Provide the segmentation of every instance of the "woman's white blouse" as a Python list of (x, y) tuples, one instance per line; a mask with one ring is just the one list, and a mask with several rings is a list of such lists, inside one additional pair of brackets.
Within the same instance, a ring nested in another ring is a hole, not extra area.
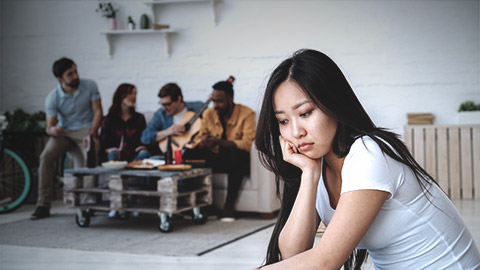
[[(345, 159), (342, 171), (342, 184), (341, 193), (359, 190), (382, 190), (390, 194), (372, 225), (357, 247), (368, 250), (376, 269), (430, 269), (434, 270), (445, 269), (480, 269), (480, 255), (471, 235), (454, 205), (438, 186), (434, 184), (427, 187), (430, 194), (424, 194), (412, 171), (405, 165), (394, 160), (382, 152), (377, 143), (368, 136), (356, 139)], [(327, 227), (335, 212), (330, 205), (327, 191), (321, 176), (319, 183), (316, 202), (316, 208), (321, 219)]]

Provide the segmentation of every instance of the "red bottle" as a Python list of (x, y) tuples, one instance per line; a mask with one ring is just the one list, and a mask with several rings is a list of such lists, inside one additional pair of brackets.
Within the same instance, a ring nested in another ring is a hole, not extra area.
[(182, 151), (180, 150), (175, 150), (175, 164), (182, 164)]

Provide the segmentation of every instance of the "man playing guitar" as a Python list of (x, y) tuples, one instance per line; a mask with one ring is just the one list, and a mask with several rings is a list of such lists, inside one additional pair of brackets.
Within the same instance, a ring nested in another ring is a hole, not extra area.
[[(194, 128), (190, 128), (187, 130), (185, 126), (186, 121), (181, 119), (185, 118), (190, 119), (193, 117), (190, 115), (201, 110), (205, 103), (200, 102), (185, 102), (180, 87), (174, 83), (168, 83), (161, 88), (158, 94), (161, 106), (155, 113), (151, 121), (147, 125), (146, 129), (143, 131), (141, 139), (142, 143), (149, 146), (148, 149), (151, 155), (157, 155), (162, 153), (166, 149), (161, 149), (158, 143), (164, 141), (169, 136), (184, 136), (188, 137), (191, 132), (195, 132)], [(180, 148), (183, 146), (179, 145), (176, 147)], [(178, 143), (174, 140), (174, 145)]]

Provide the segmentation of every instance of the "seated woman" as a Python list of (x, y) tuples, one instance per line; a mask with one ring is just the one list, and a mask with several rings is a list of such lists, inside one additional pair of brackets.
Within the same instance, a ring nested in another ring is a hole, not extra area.
[(100, 138), (101, 146), (101, 160), (115, 161), (122, 160), (126, 161), (139, 160), (146, 158), (150, 155), (140, 140), (142, 132), (146, 126), (145, 116), (135, 111), (136, 98), (137, 90), (134, 85), (124, 83), (119, 86), (114, 94), (112, 104), (107, 115), (102, 121)]
[[(135, 111), (137, 88), (133, 85), (124, 83), (119, 86), (114, 94), (112, 104), (107, 115), (103, 119), (101, 126), (100, 140), (101, 146), (100, 157), (102, 161), (117, 161), (122, 160), (126, 161), (139, 160), (149, 157), (149, 153), (144, 145), (140, 142), (141, 135), (146, 126), (145, 116)], [(126, 213), (118, 213), (113, 209), (108, 215), (110, 218), (121, 217)]]
[[(302, 50), (282, 62), (272, 73), (267, 84), (256, 134), (256, 145), (261, 154), (263, 164), (277, 175), (277, 180), (283, 180), (284, 186), (281, 210), (268, 247), (265, 269), (341, 269), (359, 269), (368, 252), (376, 269), (480, 269), (480, 255), (472, 236), (454, 205), (431, 176), (419, 166), (397, 135), (375, 125), (362, 106), (338, 66), (325, 54), (312, 50)], [(315, 235), (321, 220), (327, 227), (319, 242), (314, 246)]]

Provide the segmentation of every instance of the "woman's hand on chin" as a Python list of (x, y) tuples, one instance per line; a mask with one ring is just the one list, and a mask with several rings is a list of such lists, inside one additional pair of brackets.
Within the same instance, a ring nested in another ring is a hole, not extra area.
[(291, 142), (285, 139), (280, 135), (279, 138), (280, 144), (282, 151), (283, 155), (283, 159), (287, 162), (299, 168), (304, 172), (320, 172), (321, 166), (321, 159), (313, 159), (299, 152), (296, 146)]

